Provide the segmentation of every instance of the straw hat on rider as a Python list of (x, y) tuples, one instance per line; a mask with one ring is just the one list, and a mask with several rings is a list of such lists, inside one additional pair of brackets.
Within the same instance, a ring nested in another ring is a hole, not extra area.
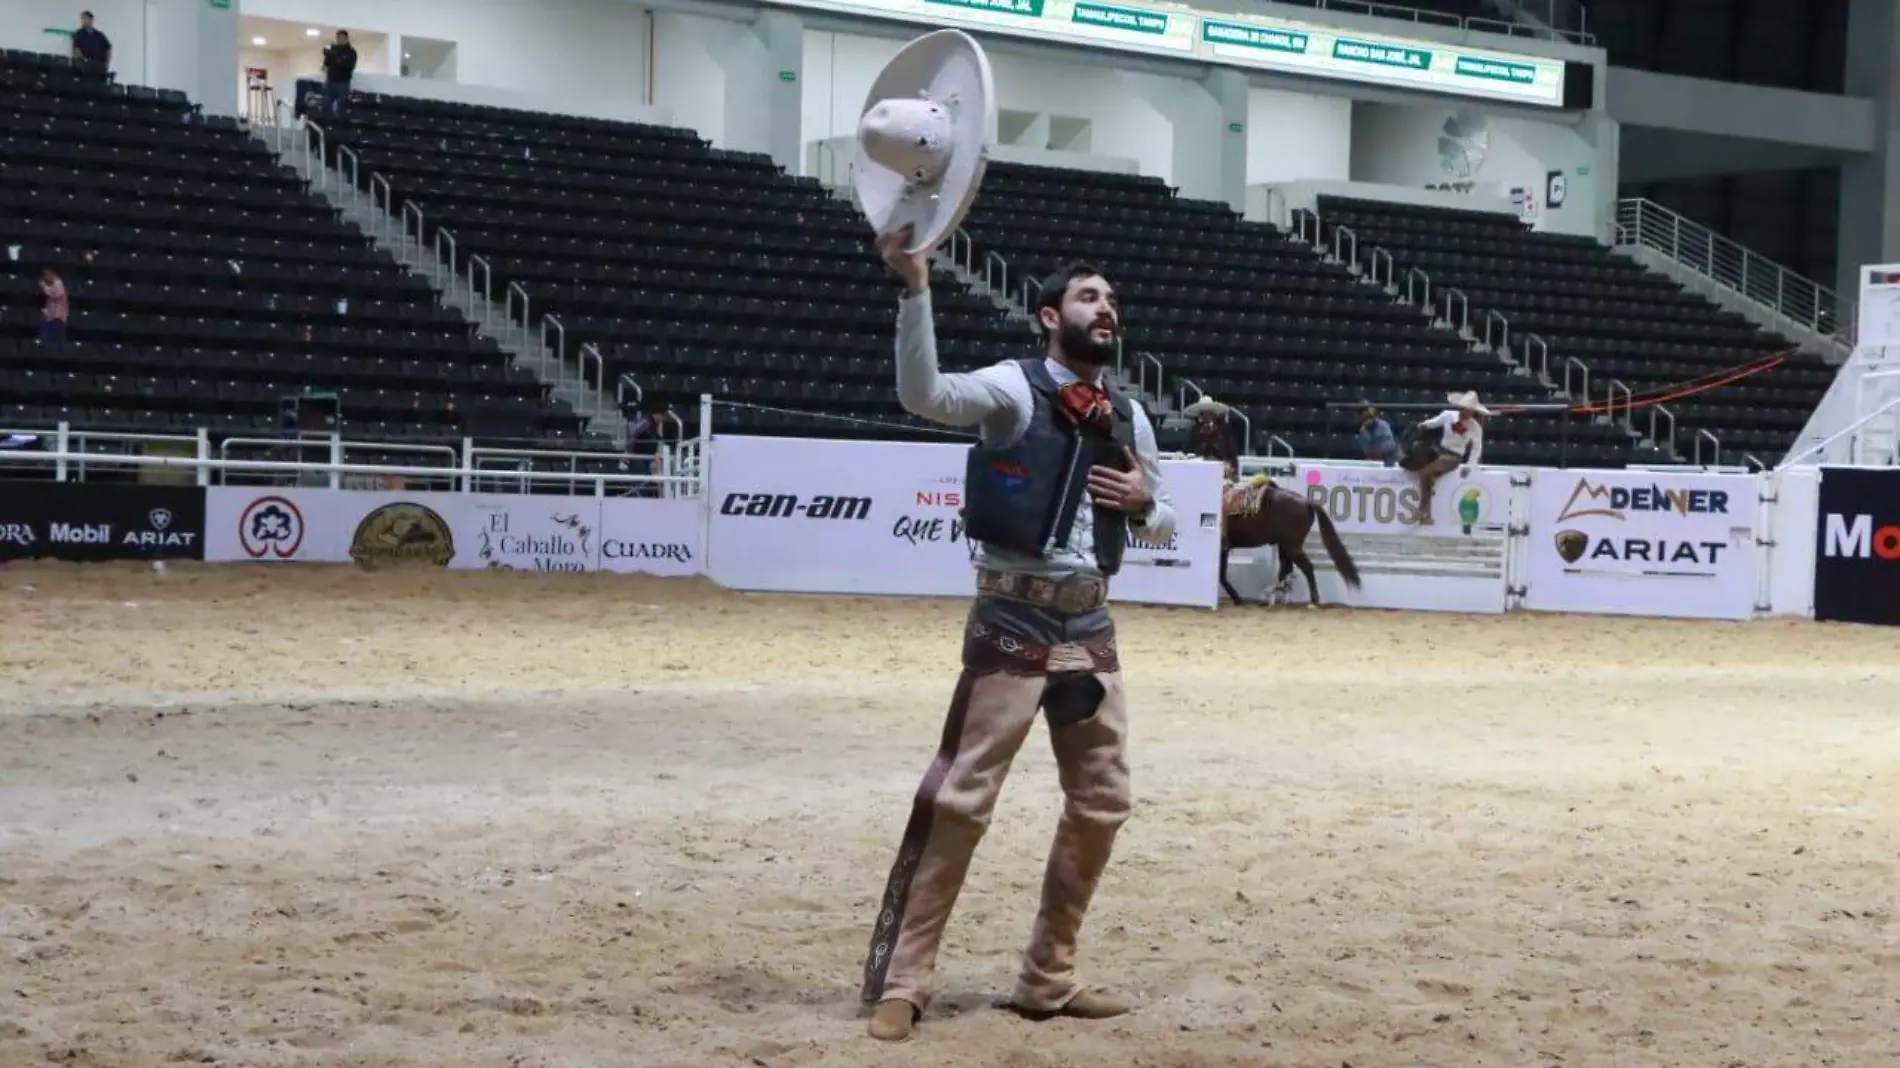
[(1212, 398), (1208, 395), (1202, 395), (1199, 399), (1183, 408), (1183, 414), (1191, 418), (1198, 418), (1205, 413), (1217, 416), (1225, 416), (1230, 410), (1229, 406)]
[(968, 33), (943, 29), (912, 40), (888, 62), (871, 85), (858, 126), (859, 152), (850, 167), (850, 179), (858, 205), (879, 235), (911, 226), (908, 253), (932, 250), (954, 231), (972, 206), (998, 134), (998, 109), (991, 66), (981, 46)]
[(1459, 411), (1489, 417), (1496, 413), (1481, 403), (1478, 393), (1473, 390), (1460, 393), (1452, 393), (1447, 395), (1447, 403), (1453, 408)]

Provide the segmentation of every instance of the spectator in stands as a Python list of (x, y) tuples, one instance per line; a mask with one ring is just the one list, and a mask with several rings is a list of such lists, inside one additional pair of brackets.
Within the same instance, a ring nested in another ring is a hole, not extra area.
[(94, 17), (91, 11), (81, 11), (80, 26), (71, 36), (72, 60), (82, 72), (104, 80), (110, 76), (112, 46), (109, 38), (94, 26)]
[(1359, 427), (1356, 437), (1363, 458), (1380, 462), (1389, 468), (1398, 464), (1400, 451), (1394, 432), (1375, 406), (1368, 402), (1359, 410)]
[(62, 279), (52, 268), (46, 268), (41, 273), (38, 286), (42, 299), (43, 318), (38, 335), (39, 343), (46, 345), (62, 345), (66, 339), (69, 304), (68, 295)]
[[(650, 395), (642, 399), (641, 416), (629, 429), (627, 436), (627, 449), (631, 458), (630, 473), (660, 475), (665, 473), (662, 452), (666, 443), (679, 440), (682, 432), (681, 422), (663, 399)], [(634, 486), (633, 496), (656, 497), (662, 495), (659, 484), (647, 483)]]
[(1426, 433), (1437, 433), (1436, 455), (1419, 470), (1421, 494), (1421, 509), (1426, 526), (1433, 522), (1432, 503), (1436, 480), (1456, 466), (1465, 475), (1482, 460), (1484, 423), (1494, 412), (1482, 404), (1476, 392), (1450, 394), (1446, 400), (1452, 407), (1418, 424), (1416, 430)]
[(341, 120), (347, 116), (352, 79), (358, 60), (357, 51), (352, 47), (348, 30), (337, 30), (334, 43), (323, 50), (323, 64), (325, 76), (325, 109), (331, 118)]

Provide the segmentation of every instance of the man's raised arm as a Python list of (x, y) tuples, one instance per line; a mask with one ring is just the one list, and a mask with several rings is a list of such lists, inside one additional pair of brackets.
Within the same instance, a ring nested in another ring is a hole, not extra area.
[(962, 427), (977, 425), (995, 415), (1019, 408), (1024, 400), (1009, 384), (1012, 369), (1002, 364), (966, 373), (943, 373), (939, 368), (930, 293), (927, 288), (900, 298), (896, 336), (896, 381), (899, 401), (909, 413), (946, 425)]

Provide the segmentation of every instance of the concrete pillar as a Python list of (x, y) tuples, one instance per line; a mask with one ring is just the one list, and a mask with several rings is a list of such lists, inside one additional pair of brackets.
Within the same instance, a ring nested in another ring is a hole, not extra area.
[(1217, 70), (1198, 82), (1134, 72), (1120, 72), (1121, 81), (1173, 125), (1171, 184), (1177, 187), (1183, 197), (1227, 202), (1237, 211), (1244, 211), (1248, 89), (1245, 77), (1236, 71)]
[(239, 115), (238, 72), (238, 0), (145, 0), (144, 49), (144, 84), (183, 91), (209, 115)]
[(1872, 152), (1842, 164), (1838, 222), (1836, 292), (1851, 301), (1858, 293), (1857, 269), (1861, 264), (1900, 262), (1900, 108), (1896, 108), (1896, 96), (1900, 94), (1900, 18), (1896, 18), (1896, 0), (1850, 0), (1847, 36), (1844, 93), (1874, 100), (1876, 112), (1875, 144)]
[(752, 23), (739, 27), (709, 50), (725, 77), (723, 143), (719, 146), (728, 150), (766, 153), (791, 173), (801, 173), (803, 63), (804, 59), (803, 21), (793, 13), (766, 9)]

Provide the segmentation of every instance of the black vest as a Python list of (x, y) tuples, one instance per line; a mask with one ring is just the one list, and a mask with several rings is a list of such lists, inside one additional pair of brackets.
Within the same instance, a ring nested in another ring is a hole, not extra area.
[(1129, 534), (1127, 513), (1087, 503), (1087, 473), (1090, 466), (1129, 467), (1123, 449), (1134, 449), (1133, 401), (1124, 394), (1110, 390), (1113, 414), (1112, 433), (1105, 437), (1096, 429), (1072, 426), (1058, 407), (1058, 386), (1040, 357), (1017, 361), (1029, 383), (1033, 406), (1028, 426), (1021, 438), (1005, 447), (982, 443), (971, 448), (966, 462), (964, 519), (968, 539), (1043, 558), (1067, 545), (1078, 511), (1085, 503), (1092, 508), (1095, 563), (1105, 576), (1119, 571)]

